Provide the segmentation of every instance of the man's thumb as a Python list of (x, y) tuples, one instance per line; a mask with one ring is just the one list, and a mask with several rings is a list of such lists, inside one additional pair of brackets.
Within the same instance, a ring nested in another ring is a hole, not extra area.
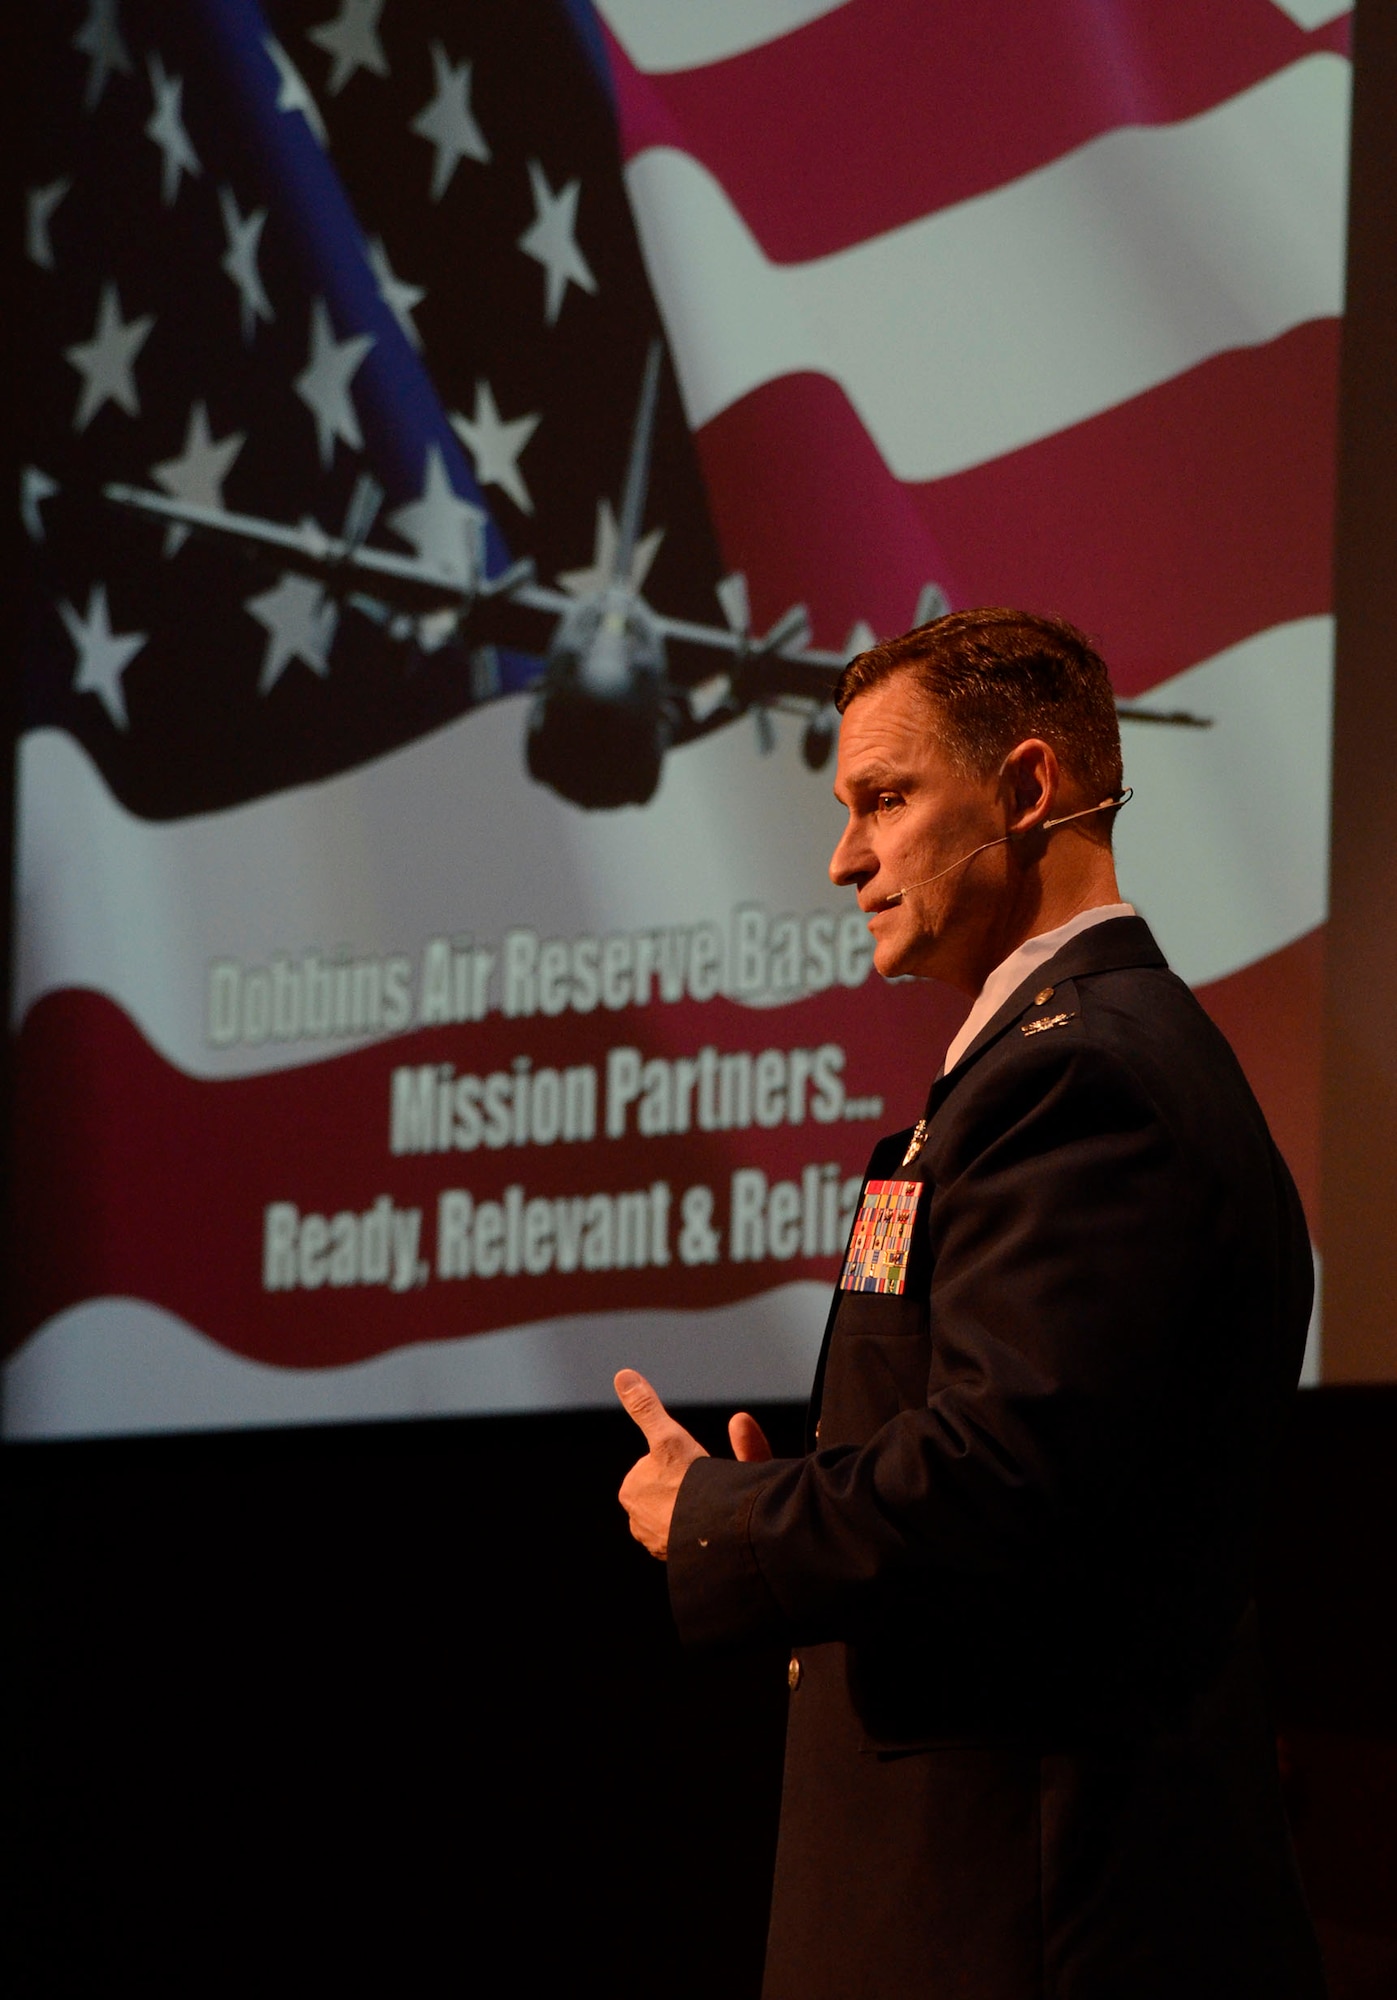
[(614, 1388), (623, 1407), (640, 1428), (652, 1447), (662, 1437), (676, 1427), (652, 1385), (635, 1369), (623, 1369), (614, 1376)]
[(768, 1461), (773, 1457), (772, 1448), (756, 1419), (749, 1412), (738, 1412), (729, 1421), (728, 1430), (730, 1442), (736, 1459), (746, 1462)]

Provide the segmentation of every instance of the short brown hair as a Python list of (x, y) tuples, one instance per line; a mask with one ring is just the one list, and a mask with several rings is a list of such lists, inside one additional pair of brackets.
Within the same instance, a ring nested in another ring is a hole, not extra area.
[(841, 714), (858, 695), (898, 672), (907, 671), (938, 713), (948, 754), (969, 776), (986, 776), (1016, 743), (1035, 736), (1052, 745), (1065, 772), (1080, 782), (1095, 801), (1117, 796), (1122, 789), (1122, 760), (1115, 702), (1106, 666), (1084, 635), (1065, 621), (998, 607), (953, 612), (857, 655), (845, 668), (836, 689), (835, 704)]

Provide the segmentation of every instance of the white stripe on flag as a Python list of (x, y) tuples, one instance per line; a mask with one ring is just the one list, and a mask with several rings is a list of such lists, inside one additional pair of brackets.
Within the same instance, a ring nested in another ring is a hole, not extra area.
[(627, 166), (627, 182), (652, 283), (663, 312), (691, 428), (697, 428), (762, 383), (799, 371), (823, 372), (841, 383), (893, 473), (923, 481), (981, 463), (1119, 404), (1223, 350), (1268, 341), (1294, 325), (1341, 312), (1350, 68), (1341, 57), (1313, 55), (1200, 116), (1168, 127), (1118, 129), (1018, 181), (825, 258), (787, 267), (769, 263), (717, 180), (691, 156), (668, 147), (646, 150)]
[(1312, 31), (1352, 11), (1353, 0), (1275, 0), (1276, 4), (1300, 26), (1308, 32)]
[(597, 0), (597, 9), (638, 70), (663, 73), (709, 64), (769, 43), (810, 22), (837, 10), (847, 0)]
[(56, 1316), (35, 1332), (3, 1367), (5, 1438), (113, 1435), (290, 1422), (341, 1422), (377, 1418), (614, 1406), (613, 1373), (622, 1366), (639, 1366), (674, 1401), (797, 1399), (808, 1395), (827, 1308), (828, 1286), (803, 1280), (713, 1309), (583, 1315), (392, 1349), (366, 1360), (339, 1366), (283, 1369), (228, 1352), (176, 1315), (137, 1299), (95, 1298)]
[(1136, 724), (1124, 733), (1126, 780), (1137, 794), (1117, 819), (1115, 842), (1122, 893), (1146, 918), (1175, 969), (1195, 987), (1223, 977), (1312, 931), (1327, 915), (1333, 620), (1314, 616), (1259, 634), (1152, 690), (1141, 705), (1162, 710), (1176, 705), (1213, 719), (1208, 732)]
[[(418, 955), (429, 937), (469, 934), (493, 947), (513, 925), (562, 938), (728, 919), (733, 903), (752, 901), (777, 911), (851, 908), (823, 872), (839, 823), (825, 780), (805, 770), (788, 720), (775, 756), (759, 758), (749, 729), (734, 727), (670, 755), (661, 792), (645, 813), (586, 814), (526, 780), (521, 767), (521, 700), (482, 710), (367, 767), (230, 811), (168, 824), (145, 823), (120, 808), (84, 751), (62, 731), (34, 731), (19, 746), (17, 1023), (44, 991), (85, 986), (115, 999), (167, 1059), (193, 1075), (248, 1074), (312, 1061), (350, 1045), (345, 1040), (213, 1049), (204, 1040), (207, 967), (216, 958), (265, 965), (274, 954), (351, 949), (356, 956)], [(1332, 621), (1312, 618), (1273, 628), (1150, 690), (1148, 706), (1187, 706), (1215, 719), (1209, 732), (1131, 725), (1126, 736), (1127, 776), (1138, 792), (1117, 827), (1124, 893), (1149, 917), (1178, 972), (1195, 985), (1235, 971), (1312, 929), (1325, 918)]]

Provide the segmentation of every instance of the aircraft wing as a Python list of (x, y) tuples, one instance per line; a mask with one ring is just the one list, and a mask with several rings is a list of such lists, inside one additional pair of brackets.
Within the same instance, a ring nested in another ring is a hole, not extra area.
[[(713, 649), (735, 659), (754, 659), (778, 654), (789, 661), (801, 661), (817, 669), (839, 672), (849, 655), (809, 648), (809, 617), (803, 606), (794, 606), (762, 637), (741, 630), (672, 617), (645, 604), (646, 618), (665, 640)], [(576, 607), (579, 597), (530, 578), (507, 590), (512, 602), (549, 615), (562, 616)]]
[[(832, 702), (835, 688), (845, 665), (872, 640), (852, 637), (845, 651), (816, 648), (800, 641), (809, 636), (806, 623), (782, 644), (775, 627), (766, 641), (751, 642), (734, 674), (734, 686), (744, 704), (780, 704), (783, 700), (813, 704), (818, 708)], [(1181, 709), (1156, 709), (1131, 702), (1116, 702), (1120, 722), (1191, 728), (1211, 728), (1212, 718)], [(676, 621), (664, 621), (665, 629), (678, 637), (697, 639), (706, 628), (678, 627)], [(731, 634), (711, 630), (707, 643), (729, 642), (730, 650), (741, 653)], [(796, 607), (780, 624), (795, 620), (800, 607)]]
[(479, 590), (490, 595), (504, 583), (504, 577), (491, 583), (471, 576), (463, 563), (459, 572), (436, 569), (418, 557), (369, 546), (346, 537), (331, 535), (311, 518), (290, 526), (224, 509), (199, 506), (115, 482), (103, 488), (108, 500), (200, 535), (232, 541), (251, 554), (261, 554), (298, 573), (313, 577), (335, 596), (366, 590), (389, 600), (394, 608), (416, 616), (449, 610), (457, 613)]
[(1126, 722), (1137, 722), (1196, 728), (1207, 728), (1213, 726), (1213, 718), (1200, 716), (1191, 712), (1179, 710), (1163, 711), (1142, 708), (1134, 703), (1122, 703), (1117, 701), (1117, 719)]
[[(780, 701), (782, 697), (818, 704), (831, 702), (840, 673), (854, 653), (842, 654), (805, 647), (797, 652), (775, 652), (754, 663), (751, 700), (761, 702)], [(1181, 709), (1163, 710), (1117, 701), (1117, 714), (1120, 722), (1191, 728), (1210, 728), (1214, 719)]]
[[(646, 607), (664, 640), (722, 652), (732, 663), (732, 698), (714, 710), (715, 720), (760, 704), (780, 704), (783, 700), (823, 708), (831, 702), (841, 672), (851, 658), (873, 640), (871, 633), (852, 632), (843, 652), (809, 645), (809, 620), (804, 607), (794, 605), (764, 636), (755, 638), (740, 625), (728, 628), (674, 618)], [(508, 591), (511, 601), (540, 612), (561, 616), (576, 604), (574, 596), (531, 579)], [(1117, 704), (1120, 721), (1197, 728), (1211, 727), (1211, 719), (1183, 710), (1154, 710), (1132, 702)]]
[(782, 694), (819, 701), (827, 700), (842, 669), (853, 654), (812, 647), (808, 642), (809, 626), (803, 607), (796, 607), (764, 638), (755, 638), (723, 629), (661, 616), (657, 621), (666, 639), (716, 649), (741, 662), (753, 683), (756, 698)]
[(559, 617), (574, 609), (579, 601), (577, 597), (554, 587), (538, 583), (531, 574), (507, 589), (507, 593), (512, 603), (543, 614)]

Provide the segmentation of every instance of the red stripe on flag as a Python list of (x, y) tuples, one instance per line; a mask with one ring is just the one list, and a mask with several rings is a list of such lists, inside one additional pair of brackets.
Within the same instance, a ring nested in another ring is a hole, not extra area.
[(971, 470), (917, 486), (894, 479), (839, 386), (826, 377), (800, 374), (761, 387), (700, 429), (698, 445), (725, 560), (748, 575), (758, 625), (796, 601), (808, 602), (819, 643), (837, 646), (858, 617), (887, 634), (907, 626), (922, 582), (938, 580), (956, 605), (1007, 603), (1068, 616), (1098, 639), (1123, 694), (1137, 694), (1262, 629), (1329, 609), (1339, 324), (1328, 319), (1306, 324), (1259, 348), (1229, 351), (1100, 416)]
[(1273, 1135), (1294, 1176), (1307, 1212), (1312, 1238), (1320, 1242), (1320, 1190), (1321, 1050), (1325, 930), (1321, 926), (1284, 948), (1223, 979), (1198, 989), (1198, 998), (1231, 1043), (1268, 1120)]
[(1176, 122), (1199, 114), (1317, 50), (1347, 50), (1347, 18), (1306, 34), (1270, 0), (1113, 0), (1109, 10), (1085, 0), (977, 0), (974, 8), (916, 0), (856, 0), (781, 38), (718, 63), (668, 74), (639, 73), (609, 36), (624, 156), (654, 145), (677, 146), (702, 162), (719, 180), (771, 260), (796, 263), (838, 250), (1017, 178), (1116, 128)]
[[(835, 1254), (730, 1258), (726, 1230), (732, 1172), (749, 1167), (800, 1185), (806, 1168), (837, 1162), (840, 1177), (861, 1172), (878, 1131), (912, 1122), (966, 1003), (945, 987), (890, 987), (879, 981), (857, 989), (836, 988), (782, 1009), (755, 1010), (721, 999), (599, 1015), (512, 1021), (497, 1015), (464, 1029), (432, 1029), (311, 1065), (222, 1081), (195, 1079), (165, 1063), (112, 1000), (83, 988), (50, 993), (29, 1011), (16, 1050), (13, 1340), (88, 1297), (138, 1297), (175, 1313), (232, 1352), (296, 1369), (339, 1365), (409, 1343), (444, 1339), (581, 1312), (718, 1306), (803, 1277), (833, 1282)], [(366, 1216), (384, 1201), (422, 1213), (421, 1257), (435, 1267), (439, 1195), (465, 1189), (476, 1202), (500, 1202), (511, 1185), (549, 1201), (650, 1190), (658, 1181), (669, 1186), (669, 1263), (469, 1278), (432, 1277), (397, 1293), (381, 1282), (266, 1290), (262, 1279), (267, 1205), (291, 1202), (300, 1214)], [(605, 1136), (607, 1051), (633, 1045), (647, 1056), (817, 1047), (833, 1041), (848, 1053), (842, 1076), (848, 1097), (884, 1096), (880, 1117), (815, 1119), (815, 1085), (807, 1082), (803, 1122), (639, 1138), (633, 1104), (623, 1138)], [(592, 1064), (598, 1071), (597, 1136), (591, 1141), (393, 1156), (389, 1148), (392, 1072), (400, 1066), (442, 1065), (510, 1081), (520, 1052), (538, 1069)], [(686, 1264), (681, 1251), (686, 1190), (710, 1188), (721, 1250), (715, 1261)]]
[[(512, 1183), (544, 1199), (644, 1189), (663, 1179), (672, 1187), (670, 1243), (677, 1246), (683, 1192), (698, 1182), (712, 1187), (721, 1228), (732, 1170), (756, 1165), (772, 1180), (799, 1180), (805, 1164), (837, 1161), (843, 1174), (861, 1171), (874, 1134), (915, 1117), (925, 1087), (964, 1012), (964, 1001), (937, 985), (838, 990), (762, 1014), (721, 1000), (585, 1024), (595, 1046), (581, 1045), (575, 1019), (510, 1023), (497, 1016), (467, 1030), (433, 1030), (308, 1066), (226, 1081), (197, 1080), (165, 1063), (111, 1000), (81, 988), (48, 995), (28, 1015), (17, 1044), (12, 1332), (16, 1343), (55, 1314), (94, 1296), (139, 1297), (175, 1313), (230, 1350), (282, 1367), (338, 1366), (410, 1342), (439, 1340), (574, 1312), (711, 1307), (799, 1278), (833, 1280), (832, 1256), (668, 1266), (430, 1281), (396, 1294), (381, 1283), (268, 1292), (262, 1285), (265, 1205), (290, 1200), (301, 1213), (366, 1215), (382, 1199), (423, 1210), (422, 1257), (435, 1257), (436, 1199), (445, 1187), (497, 1202)], [(882, 1119), (722, 1132), (393, 1157), (387, 1148), (390, 1075), (398, 1065), (453, 1063), (480, 1073), (508, 1069), (522, 1045), (538, 1067), (592, 1061), (604, 1072), (606, 1048), (633, 1041), (649, 1054), (817, 1045), (829, 1039), (848, 1049), (848, 1091), (875, 1091), (895, 1076)], [(1234, 1046), (1317, 1225), (1322, 929), (1198, 993)]]

